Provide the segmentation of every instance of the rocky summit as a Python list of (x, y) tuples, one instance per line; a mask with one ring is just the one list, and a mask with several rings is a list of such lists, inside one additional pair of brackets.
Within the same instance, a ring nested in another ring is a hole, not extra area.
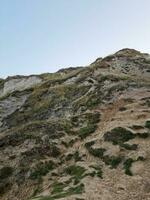
[(0, 79), (0, 200), (54, 200), (58, 199), (63, 200), (150, 200), (150, 55), (131, 49), (123, 49), (104, 58), (99, 58), (89, 66), (73, 68), (68, 68), (62, 69), (55, 73), (49, 73), (38, 75), (9, 77), (5, 79)]

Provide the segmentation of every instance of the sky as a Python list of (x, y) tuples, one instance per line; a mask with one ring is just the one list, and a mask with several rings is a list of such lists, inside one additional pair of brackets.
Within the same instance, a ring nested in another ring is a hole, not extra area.
[(0, 77), (5, 77), (19, 74), (21, 75), (36, 74), (50, 72), (54, 72), (61, 68), (80, 66), (84, 66), (89, 64), (99, 57), (103, 57), (107, 55), (115, 52), (123, 48), (133, 48), (145, 52), (150, 53), (150, 0), (67, 0), (0, 0)]

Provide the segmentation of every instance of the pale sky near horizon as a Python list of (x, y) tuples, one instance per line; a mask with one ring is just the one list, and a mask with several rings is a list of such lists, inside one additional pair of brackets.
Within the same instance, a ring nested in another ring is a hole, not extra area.
[(0, 0), (0, 77), (4, 77), (19, 74), (25, 75), (30, 74), (35, 74), (49, 72), (54, 72), (61, 68), (75, 66), (87, 65), (94, 61), (98, 57), (102, 57), (124, 48), (133, 48), (150, 54), (150, 0), (67, 0)]

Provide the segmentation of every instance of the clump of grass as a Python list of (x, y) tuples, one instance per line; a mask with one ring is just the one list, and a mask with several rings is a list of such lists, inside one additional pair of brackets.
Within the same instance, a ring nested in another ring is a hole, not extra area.
[(78, 134), (81, 139), (84, 139), (96, 131), (97, 127), (95, 124), (89, 124), (88, 126), (80, 128), (80, 129)]
[(136, 161), (144, 161), (146, 159), (142, 156), (139, 156)]
[(71, 187), (65, 191), (63, 191), (54, 195), (50, 196), (42, 197), (37, 198), (40, 200), (53, 200), (67, 197), (73, 195), (78, 194), (82, 194), (84, 190), (84, 185), (82, 182), (81, 184), (74, 187)]
[(74, 176), (79, 177), (83, 175), (85, 171), (85, 168), (84, 168), (80, 166), (72, 165), (68, 167), (65, 169), (65, 171), (66, 173), (72, 176)]
[(87, 123), (94, 124), (95, 124), (99, 122), (100, 120), (100, 113), (99, 112), (96, 112), (92, 113), (86, 113), (85, 115), (85, 119), (89, 122)]
[(91, 142), (87, 142), (85, 145), (86, 148), (88, 149), (95, 144), (95, 141), (89, 141)]
[(92, 148), (92, 147), (88, 149), (89, 153), (95, 157), (102, 158), (103, 158), (104, 152), (107, 150), (103, 148)]
[(57, 146), (53, 145), (52, 145), (50, 149), (51, 151), (51, 156), (55, 158), (58, 158), (56, 157), (60, 156), (61, 153), (59, 148)]
[(110, 165), (113, 170), (113, 168), (117, 168), (117, 166), (121, 163), (122, 159), (122, 157), (118, 156), (107, 156), (109, 155), (103, 157), (103, 161), (104, 161), (106, 165)]
[(103, 158), (104, 153), (106, 150), (107, 149), (101, 148), (95, 148), (91, 147), (95, 144), (95, 141), (92, 141), (87, 143), (86, 142), (85, 146), (90, 154), (94, 156), (94, 157)]
[(145, 106), (146, 104), (149, 108), (150, 106), (150, 100), (146, 100), (145, 102)]
[(95, 172), (94, 170), (91, 174), (91, 176), (96, 176), (100, 178), (104, 178), (102, 177), (103, 173), (101, 167), (92, 165), (93, 166), (89, 166), (95, 170)]
[(74, 159), (76, 163), (77, 162), (82, 160), (82, 156), (81, 158), (78, 151), (77, 151), (73, 154), (71, 154), (71, 153), (67, 155), (65, 159), (67, 160), (65, 161), (68, 161)]
[(139, 125), (133, 125), (131, 128), (136, 130), (143, 129), (143, 126)]
[(126, 174), (130, 176), (132, 176), (133, 175), (130, 169), (132, 165), (132, 163), (135, 161), (131, 158), (129, 158), (123, 163), (124, 167), (125, 173)]
[(12, 175), (13, 171), (13, 168), (8, 166), (6, 166), (0, 169), (0, 179), (4, 179), (8, 178)]
[(94, 145), (95, 141), (92, 141), (87, 143), (86, 142), (85, 146), (90, 154), (94, 156), (94, 157), (98, 157), (98, 158), (102, 159), (103, 162), (108, 165), (111, 165), (111, 168), (115, 168), (121, 163), (122, 159), (122, 157), (118, 156), (119, 157), (115, 156), (111, 156), (111, 157), (107, 155), (105, 157), (104, 152), (107, 150), (103, 148), (93, 148), (92, 146)]
[(3, 196), (6, 192), (10, 190), (12, 186), (12, 183), (8, 182), (10, 181), (5, 181), (1, 182), (0, 180), (0, 196)]
[(138, 146), (137, 144), (132, 144), (132, 145), (125, 143), (121, 144), (120, 146), (128, 150), (137, 150)]
[(52, 192), (50, 193), (54, 194), (63, 192), (63, 191), (66, 186), (66, 184), (64, 183), (55, 182), (51, 187), (53, 188)]
[(65, 173), (73, 177), (71, 178), (74, 179), (74, 184), (78, 184), (83, 177), (84, 179), (85, 171), (86, 171), (84, 167), (79, 166), (75, 165), (72, 165), (70, 166), (65, 169)]
[(147, 120), (145, 123), (145, 127), (149, 129), (150, 129), (150, 120)]
[(111, 131), (104, 134), (104, 139), (105, 141), (112, 142), (114, 145), (121, 144), (135, 138), (137, 136), (130, 131), (126, 129), (121, 127), (118, 127), (111, 130)]
[(93, 96), (92, 94), (88, 100), (86, 106), (87, 104), (87, 107), (91, 109), (95, 107), (101, 103), (101, 98), (100, 100), (99, 95), (97, 95), (93, 94)]
[(143, 132), (145, 133), (137, 133), (137, 136), (141, 138), (148, 138), (150, 134), (147, 132)]
[(119, 110), (120, 111), (122, 112), (127, 110), (127, 108), (125, 107), (120, 107)]
[(30, 179), (34, 180), (37, 179), (41, 178), (41, 177), (46, 175), (50, 171), (54, 169), (54, 165), (55, 166), (53, 161), (46, 161), (45, 163), (41, 162), (37, 165), (35, 169), (31, 172), (30, 177)]

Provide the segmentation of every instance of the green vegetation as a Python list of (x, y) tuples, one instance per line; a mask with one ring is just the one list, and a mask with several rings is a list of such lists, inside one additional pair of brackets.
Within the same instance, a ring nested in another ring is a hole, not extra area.
[(91, 109), (95, 107), (101, 103), (101, 100), (98, 95), (92, 94), (94, 95), (91, 95), (87, 102), (87, 104), (86, 104), (89, 109)]
[(65, 169), (65, 173), (73, 177), (71, 178), (74, 179), (74, 184), (78, 184), (79, 183), (81, 179), (85, 177), (85, 174), (84, 174), (86, 170), (85, 169), (85, 168), (80, 166), (74, 165), (72, 165), (70, 166)]
[(59, 193), (51, 196), (42, 197), (34, 198), (33, 199), (33, 200), (37, 200), (35, 199), (42, 200), (53, 200), (67, 197), (73, 195), (78, 194), (82, 194), (84, 190), (84, 185), (82, 182), (80, 185), (73, 187), (71, 187), (65, 191), (64, 192), (61, 188), (60, 192), (57, 192)]
[(45, 163), (41, 162), (39, 163), (31, 173), (30, 175), (30, 179), (34, 180), (37, 179), (42, 178), (40, 177), (47, 175), (45, 174), (49, 173), (49, 171), (53, 170), (55, 165), (54, 164), (52, 161), (46, 161)]
[(0, 78), (0, 89), (2, 89), (4, 85), (5, 81), (5, 80)]
[(84, 139), (96, 131), (97, 127), (94, 123), (94, 126), (93, 124), (89, 124), (88, 126), (81, 128), (80, 127), (79, 133), (78, 133), (80, 138), (83, 139)]
[(82, 157), (80, 157), (79, 152), (79, 151), (74, 152), (76, 153), (71, 154), (71, 153), (67, 155), (65, 159), (67, 160), (65, 161), (68, 161), (74, 159), (76, 163), (77, 162), (82, 160)]
[(55, 194), (63, 192), (64, 189), (67, 185), (65, 183), (61, 183), (58, 182), (54, 183), (51, 187), (53, 188), (52, 193), (53, 194)]
[(121, 127), (118, 127), (111, 130), (111, 131), (104, 134), (104, 139), (105, 141), (112, 142), (114, 145), (121, 144), (135, 138), (137, 136), (130, 131), (126, 129)]
[(15, 126), (19, 124), (27, 123), (31, 121), (32, 120), (36, 121), (39, 120), (46, 120), (52, 116), (50, 115), (54, 115), (54, 113), (59, 117), (63, 116), (64, 118), (64, 112), (62, 111), (67, 110), (68, 112), (68, 107), (71, 108), (74, 101), (75, 100), (81, 97), (88, 91), (90, 87), (88, 86), (74, 84), (64, 85), (58, 85), (54, 87), (49, 87), (54, 84), (50, 81), (51, 82), (41, 84), (40, 86), (34, 87), (32, 92), (30, 92), (30, 95), (22, 108), (22, 110), (17, 110), (9, 116), (8, 116), (6, 120), (10, 127)]
[(131, 173), (130, 167), (133, 165), (131, 164), (135, 161), (131, 158), (129, 158), (123, 163), (124, 167), (125, 173), (126, 174), (130, 176), (132, 176), (132, 171)]
[(104, 152), (107, 150), (103, 148), (94, 148), (90, 147), (92, 148), (88, 148), (89, 153), (95, 157), (102, 158), (103, 158)]
[(11, 189), (12, 185), (10, 182), (6, 181), (1, 182), (0, 180), (0, 196), (1, 196), (5, 193)]
[(95, 170), (96, 171), (94, 171), (90, 174), (88, 174), (92, 176), (92, 177), (96, 176), (100, 178), (104, 178), (102, 176), (103, 173), (101, 167), (92, 165), (93, 166), (89, 166)]
[(85, 118), (88, 122), (90, 124), (95, 124), (99, 122), (100, 120), (100, 116), (101, 116), (99, 112), (94, 112), (92, 113), (85, 113)]
[(1, 196), (5, 193), (10, 189), (12, 185), (10, 181), (9, 182), (9, 178), (12, 176), (14, 170), (13, 169), (12, 167), (6, 166), (0, 169), (0, 196)]
[(81, 176), (84, 174), (85, 170), (83, 167), (79, 166), (72, 165), (68, 167), (65, 169), (65, 171), (66, 173), (72, 176), (80, 177)]
[(148, 138), (150, 134), (147, 132), (143, 132), (145, 133), (137, 133), (137, 136), (141, 138)]
[(8, 166), (1, 168), (0, 171), (0, 180), (3, 179), (9, 178), (12, 174), (13, 172), (13, 168)]
[(121, 163), (122, 159), (122, 157), (118, 156), (107, 156), (109, 155), (103, 157), (103, 161), (104, 161), (106, 165), (110, 165), (112, 169), (113, 168), (117, 168), (117, 166)]
[(111, 168), (115, 168), (121, 163), (122, 159), (122, 157), (111, 156), (111, 157), (107, 155), (105, 157), (104, 152), (107, 150), (103, 148), (94, 148), (91, 146), (95, 144), (95, 141), (92, 141), (87, 143), (86, 142), (85, 146), (90, 154), (94, 156), (94, 157), (98, 157), (98, 158), (102, 159), (103, 162), (107, 165), (111, 165)]
[(150, 107), (150, 100), (146, 100), (145, 105), (148, 105), (146, 106)]
[(143, 126), (139, 125), (133, 125), (131, 128), (136, 130), (143, 129)]
[(107, 149), (101, 148), (95, 148), (91, 147), (95, 144), (95, 141), (92, 141), (87, 143), (86, 142), (85, 146), (90, 154), (94, 156), (94, 157), (103, 158), (104, 153), (106, 150)]
[(150, 120), (147, 120), (145, 123), (145, 127), (149, 129), (150, 129)]
[(137, 150), (138, 146), (137, 144), (132, 144), (132, 145), (125, 143), (121, 144), (120, 146), (128, 150)]

